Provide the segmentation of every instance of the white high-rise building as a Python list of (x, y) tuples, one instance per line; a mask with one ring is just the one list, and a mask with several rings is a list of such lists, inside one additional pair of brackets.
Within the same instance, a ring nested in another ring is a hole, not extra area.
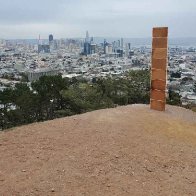
[(129, 55), (129, 45), (130, 44), (126, 43), (125, 54), (126, 57), (130, 56)]
[(113, 52), (113, 48), (111, 44), (109, 44), (108, 47), (108, 54), (111, 54)]

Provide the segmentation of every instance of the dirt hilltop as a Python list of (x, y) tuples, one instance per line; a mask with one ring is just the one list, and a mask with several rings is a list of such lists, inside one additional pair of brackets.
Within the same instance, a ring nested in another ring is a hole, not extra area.
[(177, 196), (196, 195), (196, 113), (185, 109), (172, 106), (167, 106), (167, 112), (151, 111), (147, 105), (132, 105), (115, 108), (96, 111), (84, 114), (26, 126), (19, 127), (7, 132), (0, 133), (0, 195), (3, 196), (45, 196), (49, 195), (62, 196), (117, 196), (164, 195)]

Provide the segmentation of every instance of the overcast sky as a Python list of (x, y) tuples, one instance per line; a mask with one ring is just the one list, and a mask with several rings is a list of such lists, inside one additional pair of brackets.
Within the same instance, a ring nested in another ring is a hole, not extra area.
[(85, 37), (85, 31), (88, 30), (91, 36), (118, 37), (127, 37), (132, 38), (151, 37), (151, 30), (153, 26), (169, 26), (169, 37), (196, 37), (196, 0), (95, 0), (16, 0), (0, 0), (0, 38), (37, 38), (40, 33), (42, 38), (46, 38), (50, 33), (54, 34), (55, 38), (80, 37)]

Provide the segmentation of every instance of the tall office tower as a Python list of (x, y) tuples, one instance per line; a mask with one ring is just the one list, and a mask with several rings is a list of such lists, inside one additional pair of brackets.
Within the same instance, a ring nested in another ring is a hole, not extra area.
[(49, 36), (49, 42), (52, 42), (53, 40), (53, 35), (51, 33)]
[(116, 41), (112, 42), (113, 53), (114, 51), (115, 53), (116, 47)]
[(123, 50), (121, 49), (117, 49), (117, 52), (119, 57), (123, 57)]
[(108, 54), (112, 54), (113, 50), (112, 44), (108, 44)]
[(89, 34), (87, 30), (86, 32), (86, 36), (84, 44), (84, 54), (86, 55), (90, 54), (90, 45)]
[(125, 48), (124, 47), (123, 37), (122, 39), (121, 37), (121, 49)]
[(131, 50), (131, 43), (128, 43), (128, 49)]
[(85, 55), (94, 54), (96, 51), (96, 45), (93, 41), (93, 37), (90, 38), (92, 39), (90, 39), (88, 31), (86, 33), (86, 37), (84, 43), (84, 47), (83, 54)]
[(126, 43), (125, 51), (125, 55), (128, 59), (129, 53), (129, 43)]
[(108, 54), (109, 50), (108, 49), (108, 45), (106, 45), (104, 51), (105, 54)]
[(120, 40), (118, 40), (117, 44), (118, 42), (117, 47), (120, 48)]
[(86, 37), (85, 42), (89, 42), (89, 34), (87, 30), (86, 32)]
[(39, 45), (43, 44), (42, 43), (40, 34), (39, 33), (38, 44)]
[(104, 45), (103, 43), (104, 47), (104, 54), (107, 54), (108, 48), (107, 49), (108, 44), (105, 38), (104, 41)]

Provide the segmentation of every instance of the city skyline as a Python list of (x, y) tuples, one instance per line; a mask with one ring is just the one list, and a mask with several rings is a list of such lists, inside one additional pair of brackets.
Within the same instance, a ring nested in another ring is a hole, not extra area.
[(0, 39), (36, 39), (40, 33), (45, 40), (51, 32), (57, 39), (62, 38), (84, 37), (84, 31), (89, 30), (94, 37), (113, 37), (136, 38), (142, 38), (151, 37), (151, 30), (153, 26), (169, 26), (169, 37), (196, 37), (196, 28), (194, 20), (195, 16), (196, 4), (194, 0), (182, 0), (180, 1), (176, 0), (172, 1), (167, 0), (163, 1), (159, 1), (151, 0), (147, 2), (144, 0), (124, 0), (120, 1), (114, 0), (109, 0), (105, 2), (100, 0), (98, 4), (89, 0), (85, 0), (81, 1), (77, 0), (59, 0), (58, 2), (54, 0), (44, 0), (40, 1), (36, 0), (32, 1), (18, 0), (12, 0), (5, 1), (1, 0), (0, 15)]

